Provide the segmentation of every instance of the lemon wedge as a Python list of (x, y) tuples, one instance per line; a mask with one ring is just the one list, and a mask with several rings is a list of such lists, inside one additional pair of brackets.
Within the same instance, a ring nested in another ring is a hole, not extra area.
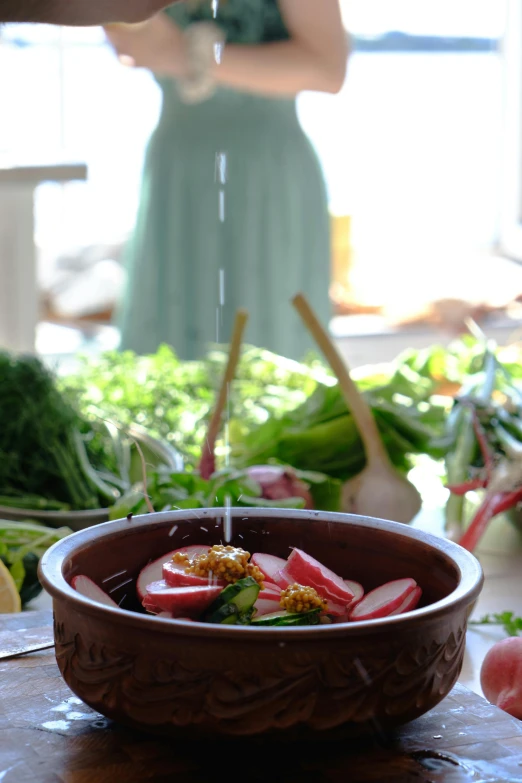
[(20, 596), (17, 589), (14, 581), (9, 571), (1, 559), (0, 561), (0, 614), (13, 613), (20, 612), (22, 608)]

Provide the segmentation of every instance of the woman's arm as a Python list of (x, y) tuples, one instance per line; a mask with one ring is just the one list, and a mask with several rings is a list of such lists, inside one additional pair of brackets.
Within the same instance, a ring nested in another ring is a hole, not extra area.
[(344, 29), (338, 0), (280, 0), (280, 8), (290, 35), (290, 40), (255, 46), (233, 45), (225, 47), (220, 65), (216, 65), (215, 77), (220, 84), (256, 93), (280, 96), (293, 96), (304, 90), (338, 93), (344, 82), (349, 52), (348, 36)]
[[(343, 26), (338, 0), (280, 0), (280, 8), (291, 38), (285, 41), (255, 45), (232, 44), (225, 47), (220, 63), (215, 66), (215, 79), (220, 84), (248, 92), (277, 96), (293, 96), (304, 90), (336, 93), (341, 89), (345, 76), (349, 51), (348, 36)], [(186, 64), (183, 35), (177, 26), (164, 13), (137, 27), (106, 27), (106, 34), (124, 63), (153, 70), (157, 75), (178, 78), (185, 76)]]
[(129, 22), (136, 22), (141, 21), (151, 16), (169, 4), (169, 0), (0, 0), (0, 23), (7, 22), (41, 22), (62, 25), (99, 25), (114, 21)]

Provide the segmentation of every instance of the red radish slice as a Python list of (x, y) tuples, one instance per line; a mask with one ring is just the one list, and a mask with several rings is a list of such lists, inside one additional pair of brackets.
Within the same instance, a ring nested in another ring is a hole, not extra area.
[(389, 614), (391, 615), (396, 615), (404, 613), (411, 611), (416, 608), (418, 604), (422, 594), (421, 588), (417, 586), (405, 599), (401, 605), (396, 609)]
[(257, 566), (263, 574), (264, 578), (269, 582), (279, 584), (277, 577), (279, 571), (286, 566), (286, 561), (281, 558), (272, 555), (261, 553), (254, 553), (251, 559), (252, 564)]
[(258, 596), (258, 600), (261, 599), (273, 602), (279, 603), (281, 594), (281, 591), (275, 592), (273, 591), (261, 590)]
[(276, 584), (266, 581), (264, 581), (263, 586), (263, 591), (273, 593), (279, 596), (281, 592), (281, 587)]
[(326, 591), (331, 598), (337, 602), (347, 604), (353, 600), (354, 594), (345, 583), (343, 579), (314, 558), (299, 549), (294, 547), (285, 567), (285, 572), (296, 583), (313, 587), (319, 592), (321, 590)]
[[(308, 586), (313, 587), (321, 598), (327, 601), (329, 606), (328, 613), (335, 615), (342, 614), (346, 614), (348, 606), (354, 605), (353, 600), (340, 602), (337, 596), (333, 596), (329, 591), (325, 589), (323, 585), (317, 583), (310, 578), (308, 578)], [(286, 573), (286, 569), (284, 569), (278, 574), (283, 588), (296, 583), (296, 580), (292, 578)]]
[(288, 575), (285, 571), (285, 569), (281, 569), (276, 576), (277, 580), (277, 584), (280, 589), (284, 589), (291, 585), (295, 583), (295, 580)]
[(364, 594), (364, 589), (360, 583), (350, 580), (343, 580), (349, 589), (353, 592), (354, 596), (352, 602), (352, 608), (355, 604), (355, 602), (358, 602), (363, 598)]
[(254, 605), (256, 611), (255, 616), (257, 617), (262, 615), (274, 613), (280, 609), (279, 601), (268, 600), (268, 599), (258, 597)]
[(374, 589), (363, 598), (354, 608), (350, 613), (350, 618), (352, 621), (374, 619), (390, 615), (395, 609), (399, 608), (408, 596), (414, 591), (417, 585), (413, 579), (407, 578), (392, 581)]
[[(334, 598), (323, 588), (315, 584), (309, 584), (308, 586), (313, 587), (321, 598), (327, 601), (328, 606), (327, 613), (336, 616), (346, 615), (349, 604), (345, 603), (339, 603), (338, 599)], [(284, 569), (277, 574), (283, 589), (296, 582), (295, 580), (290, 578)]]
[(148, 598), (152, 604), (161, 611), (171, 612), (174, 617), (191, 616), (196, 616), (203, 612), (222, 591), (222, 586), (169, 587), (162, 581), (147, 586)]
[(82, 595), (98, 603), (104, 604), (104, 605), (118, 608), (118, 604), (106, 593), (88, 577), (83, 575), (80, 575), (73, 578), (71, 584), (73, 588)]
[[(150, 597), (146, 595), (143, 600), (142, 605), (145, 610), (150, 613), (156, 615), (160, 614), (161, 610), (155, 605)], [(172, 615), (169, 611), (169, 616), (172, 617)]]
[(190, 557), (205, 553), (209, 551), (210, 547), (205, 545), (190, 545), (170, 552), (146, 565), (139, 574), (136, 587), (139, 599), (142, 601), (146, 593), (146, 586), (151, 583), (162, 579), (163, 575), (163, 565), (171, 560), (175, 553), (182, 553), (186, 554)]
[(193, 622), (195, 621), (191, 618), (185, 617), (176, 617), (176, 618), (169, 612), (158, 612), (157, 616), (164, 619), (175, 619), (184, 621), (189, 622)]
[(344, 604), (339, 604), (327, 599), (327, 608), (326, 613), (335, 617), (347, 617), (347, 611), (348, 607)]
[(190, 573), (186, 573), (184, 564), (171, 561), (163, 564), (162, 571), (163, 578), (170, 587), (194, 586), (220, 585), (224, 587), (226, 583), (222, 580), (208, 577), (202, 577)]

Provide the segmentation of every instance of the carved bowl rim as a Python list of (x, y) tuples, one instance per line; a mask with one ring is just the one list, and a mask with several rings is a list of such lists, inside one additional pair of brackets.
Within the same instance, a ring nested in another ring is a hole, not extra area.
[[(76, 532), (52, 546), (41, 559), (39, 566), (39, 578), (45, 590), (56, 600), (64, 602), (77, 612), (104, 619), (109, 623), (139, 628), (150, 632), (221, 639), (234, 638), (238, 641), (253, 637), (258, 641), (290, 634), (294, 638), (357, 637), (381, 633), (384, 629), (397, 632), (446, 617), (470, 606), (480, 594), (484, 580), (481, 565), (473, 555), (452, 541), (396, 522), (343, 513), (271, 508), (212, 508), (207, 510), (198, 509), (198, 518), (189, 510), (161, 512), (134, 517), (131, 525), (126, 518), (101, 524)], [(218, 519), (230, 512), (232, 518), (248, 516), (249, 520), (275, 518), (300, 521), (311, 520), (369, 527), (385, 531), (424, 543), (449, 558), (460, 574), (459, 584), (451, 593), (435, 603), (405, 614), (365, 621), (327, 625), (280, 628), (225, 625), (221, 626), (161, 618), (103, 605), (81, 595), (63, 577), (63, 564), (78, 550), (101, 538), (107, 538), (108, 542), (148, 527), (162, 527), (175, 524), (196, 524), (204, 511), (206, 520)]]

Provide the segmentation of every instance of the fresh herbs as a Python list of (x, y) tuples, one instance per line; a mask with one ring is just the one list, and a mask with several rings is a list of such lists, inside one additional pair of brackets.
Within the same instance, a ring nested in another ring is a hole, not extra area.
[[(263, 498), (262, 486), (250, 477), (247, 471), (228, 468), (218, 471), (207, 481), (194, 473), (174, 473), (165, 468), (160, 468), (148, 474), (146, 491), (155, 511), (166, 511), (176, 509), (198, 509), (230, 506), (249, 507), (264, 507), (303, 508), (306, 503), (302, 497), (293, 497), (275, 500)], [(295, 471), (295, 478), (307, 484), (316, 508), (327, 510), (338, 511), (340, 507), (341, 486), (339, 482), (321, 474)], [(126, 518), (129, 514), (136, 515), (145, 514), (148, 510), (145, 498), (145, 491), (143, 485), (137, 486), (114, 505), (110, 512), (110, 519)]]
[(469, 625), (491, 625), (502, 626), (505, 632), (509, 636), (518, 636), (522, 631), (522, 617), (517, 617), (513, 612), (505, 611), (506, 612), (487, 614), (480, 619), (467, 621)]
[[(89, 412), (93, 407), (123, 425), (131, 423), (141, 425), (153, 436), (161, 438), (177, 448), (193, 468), (199, 461), (210, 412), (215, 401), (215, 394), (227, 357), (226, 352), (213, 350), (204, 361), (181, 362), (168, 346), (162, 346), (157, 353), (149, 356), (138, 356), (132, 352), (108, 352), (93, 358), (83, 358), (75, 372), (61, 379), (61, 386), (79, 405), (82, 411)], [(300, 364), (260, 349), (247, 347), (242, 355), (231, 390), (228, 409), (231, 434), (255, 428), (272, 416), (286, 412), (304, 401), (319, 383), (330, 378), (319, 362)], [(222, 453), (224, 445), (221, 441), (217, 454)]]
[(105, 420), (104, 413), (91, 408), (81, 414), (72, 400), (59, 389), (56, 377), (41, 361), (33, 357), (16, 357), (4, 352), (0, 356), (0, 505), (22, 509), (54, 512), (105, 508), (131, 488), (135, 475), (136, 458), (131, 438), (119, 428)]

